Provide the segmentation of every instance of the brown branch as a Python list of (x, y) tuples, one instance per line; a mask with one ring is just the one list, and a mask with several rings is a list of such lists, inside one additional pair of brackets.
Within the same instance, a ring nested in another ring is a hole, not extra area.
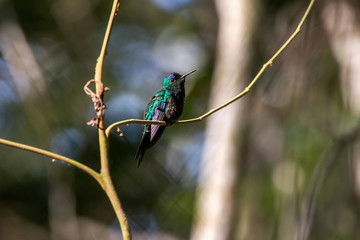
[[(104, 116), (106, 107), (103, 100), (104, 94), (104, 92), (111, 90), (107, 87), (104, 88), (102, 83), (97, 82), (97, 81), (93, 79), (88, 81), (84, 87), (84, 91), (91, 99), (94, 105), (94, 110), (96, 111), (97, 115), (90, 120), (87, 124), (88, 125), (99, 127), (100, 121), (100, 119)], [(96, 85), (100, 87), (100, 95), (93, 92), (89, 87), (91, 83), (96, 83)]]

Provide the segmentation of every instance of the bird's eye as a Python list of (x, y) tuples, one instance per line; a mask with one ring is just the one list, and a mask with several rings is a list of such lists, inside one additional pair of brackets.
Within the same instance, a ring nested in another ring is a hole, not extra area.
[(175, 78), (171, 78), (170, 81), (170, 82), (174, 82), (175, 80)]

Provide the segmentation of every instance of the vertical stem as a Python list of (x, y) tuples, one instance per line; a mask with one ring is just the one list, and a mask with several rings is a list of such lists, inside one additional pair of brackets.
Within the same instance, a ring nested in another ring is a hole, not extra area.
[(105, 134), (104, 127), (104, 117), (102, 117), (99, 127), (99, 144), (100, 148), (101, 166), (101, 176), (103, 180), (104, 184), (103, 188), (107, 195), (112, 205), (117, 217), (121, 227), (122, 231), (123, 239), (126, 240), (131, 240), (131, 232), (129, 224), (125, 213), (122, 207), (119, 199), (111, 179), (110, 173), (108, 165), (108, 140)]
[[(129, 225), (126, 216), (112, 182), (111, 178), (108, 164), (109, 160), (108, 155), (108, 139), (105, 133), (106, 126), (105, 125), (105, 119), (104, 114), (100, 119), (98, 128), (99, 140), (100, 155), (101, 161), (101, 177), (103, 181), (103, 188), (107, 195), (112, 205), (117, 217), (121, 227), (123, 238), (125, 240), (131, 240), (131, 233)], [(95, 71), (96, 95), (102, 97), (104, 90), (102, 82), (102, 71), (103, 63), (106, 52), (107, 47), (109, 40), (112, 27), (117, 10), (119, 6), (119, 0), (114, 0), (106, 31), (103, 42), (100, 54), (97, 60)]]
[(96, 88), (96, 93), (100, 95), (101, 87), (100, 89), (99, 85), (102, 81), (102, 70), (104, 58), (107, 50), (107, 47), (109, 40), (115, 16), (117, 12), (119, 5), (120, 5), (119, 0), (114, 0), (112, 8), (107, 27), (102, 46), (100, 54), (97, 60), (97, 62), (95, 70), (95, 77), (94, 77), (97, 83)]

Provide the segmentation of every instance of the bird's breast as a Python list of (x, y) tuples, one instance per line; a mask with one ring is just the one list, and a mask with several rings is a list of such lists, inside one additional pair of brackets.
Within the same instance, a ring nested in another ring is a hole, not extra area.
[(183, 94), (179, 94), (175, 95), (176, 94), (171, 94), (168, 99), (168, 103), (165, 110), (165, 115), (166, 119), (171, 121), (175, 121), (179, 119), (183, 111), (184, 100), (184, 96)]

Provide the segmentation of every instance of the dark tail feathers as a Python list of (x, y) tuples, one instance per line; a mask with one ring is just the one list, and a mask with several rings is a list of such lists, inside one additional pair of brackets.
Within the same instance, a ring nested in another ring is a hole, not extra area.
[(139, 147), (136, 154), (135, 159), (135, 160), (138, 159), (137, 167), (138, 169), (143, 158), (145, 151), (145, 149), (140, 146)]

